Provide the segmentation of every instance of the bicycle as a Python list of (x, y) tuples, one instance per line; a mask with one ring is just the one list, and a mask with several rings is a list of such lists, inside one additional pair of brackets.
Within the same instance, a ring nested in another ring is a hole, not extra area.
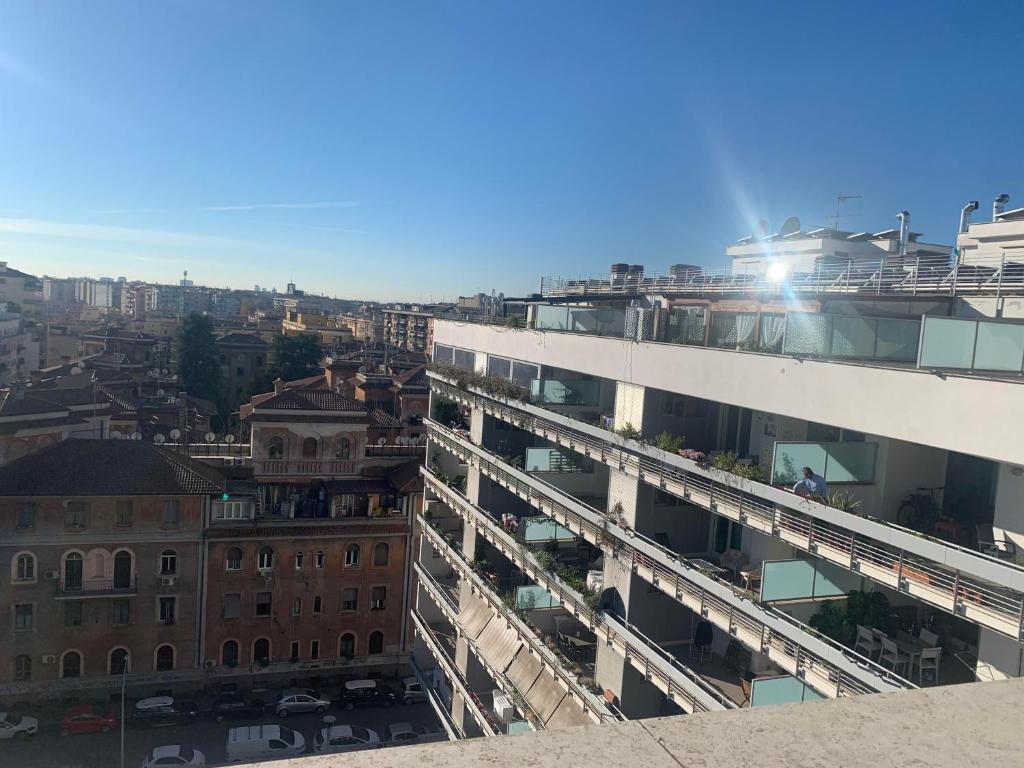
[(897, 515), (897, 521), (901, 526), (931, 535), (935, 524), (939, 520), (941, 511), (936, 492), (943, 490), (945, 486), (935, 487), (918, 487), (917, 492), (909, 494), (902, 502)]

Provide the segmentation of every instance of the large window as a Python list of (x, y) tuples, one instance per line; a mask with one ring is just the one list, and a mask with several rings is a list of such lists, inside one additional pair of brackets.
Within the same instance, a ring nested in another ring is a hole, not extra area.
[(34, 527), (36, 518), (36, 506), (35, 502), (24, 502), (19, 510), (17, 528), (30, 528)]
[(358, 589), (353, 587), (344, 588), (342, 592), (342, 598), (341, 611), (354, 611), (357, 609), (358, 595)]
[(14, 574), (13, 578), (15, 582), (31, 582), (35, 580), (36, 576), (36, 561), (34, 556), (30, 553), (21, 553), (16, 556)]
[(227, 550), (225, 558), (225, 571), (237, 571), (241, 570), (242, 564), (242, 550), (236, 547), (232, 547)]
[(318, 442), (316, 438), (308, 437), (303, 440), (302, 447), (302, 457), (308, 459), (313, 459), (317, 458), (318, 450)]
[(167, 528), (175, 528), (179, 526), (179, 501), (176, 499), (169, 499), (164, 502), (163, 526)]
[(373, 565), (376, 567), (384, 567), (388, 565), (389, 559), (389, 547), (387, 543), (379, 542), (374, 546), (373, 553)]
[(83, 585), (83, 560), (82, 555), (76, 552), (71, 552), (66, 555), (64, 559), (64, 587), (65, 591), (72, 591), (81, 590)]
[(128, 527), (132, 526), (134, 513), (132, 500), (117, 500), (115, 504), (115, 525), (118, 527)]
[(355, 654), (355, 636), (350, 633), (344, 633), (339, 640), (339, 656), (346, 658), (352, 658)]
[(263, 571), (267, 571), (272, 569), (274, 556), (273, 549), (269, 547), (263, 547), (258, 551), (257, 566), (258, 570)]
[(358, 544), (351, 544), (346, 548), (345, 557), (345, 567), (358, 567), (360, 559), (360, 548)]
[(239, 646), (237, 641), (233, 640), (228, 640), (223, 643), (221, 651), (221, 663), (227, 666), (232, 667), (237, 665), (239, 658)]
[(110, 675), (120, 675), (125, 672), (129, 671), (130, 665), (130, 661), (129, 652), (123, 648), (117, 648), (112, 650), (109, 656), (109, 662), (108, 671)]
[(160, 672), (165, 671), (170, 671), (174, 669), (175, 661), (175, 650), (173, 646), (166, 644), (161, 646), (157, 649), (156, 656), (156, 671)]
[(348, 460), (351, 456), (351, 441), (345, 437), (337, 439), (336, 443), (335, 458), (341, 460)]
[(266, 444), (267, 457), (270, 459), (281, 459), (284, 455), (284, 440), (279, 436), (273, 436)]
[(742, 313), (716, 312), (711, 314), (711, 321), (708, 346), (726, 349), (747, 350), (754, 349), (755, 330), (757, 317), (756, 313)]
[(272, 592), (258, 592), (255, 597), (255, 615), (258, 617), (270, 617), (272, 614)]
[(87, 502), (77, 501), (70, 501), (66, 503), (65, 512), (65, 527), (72, 529), (82, 529), (87, 525), (88, 507)]
[(19, 655), (15, 657), (14, 668), (14, 680), (17, 682), (26, 682), (31, 680), (32, 674), (32, 657), (28, 655)]
[(386, 606), (386, 600), (387, 590), (386, 586), (373, 586), (371, 592), (371, 610), (384, 610)]
[(223, 595), (223, 608), (222, 615), (224, 619), (235, 619), (240, 618), (240, 611), (241, 595), (238, 593), (229, 593)]
[(33, 604), (16, 604), (14, 607), (14, 628), (16, 632), (26, 632), (33, 630), (34, 608)]
[(384, 640), (382, 631), (375, 631), (370, 634), (368, 644), (368, 653), (371, 655), (383, 653)]
[[(114, 626), (125, 626), (131, 624), (131, 601), (124, 599), (112, 600), (112, 612), (111, 621)], [(81, 619), (81, 613), (79, 610), (79, 622)]]
[(175, 550), (164, 550), (161, 555), (160, 562), (160, 571), (161, 575), (174, 575), (177, 571), (177, 556)]
[(159, 621), (168, 624), (174, 623), (176, 615), (176, 597), (159, 597), (158, 614)]
[(61, 661), (61, 678), (80, 678), (83, 672), (82, 658), (80, 653), (76, 651), (68, 651), (63, 654)]

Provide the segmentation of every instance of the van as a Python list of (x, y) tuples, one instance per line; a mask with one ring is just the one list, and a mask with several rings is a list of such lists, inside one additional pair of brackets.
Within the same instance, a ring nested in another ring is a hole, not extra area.
[(226, 745), (226, 757), (228, 762), (254, 762), (262, 760), (288, 757), (300, 754), (305, 750), (305, 740), (302, 734), (282, 725), (258, 725), (229, 728)]
[(411, 676), (402, 679), (402, 686), (401, 697), (406, 705), (410, 705), (415, 702), (427, 701), (427, 696), (417, 677)]

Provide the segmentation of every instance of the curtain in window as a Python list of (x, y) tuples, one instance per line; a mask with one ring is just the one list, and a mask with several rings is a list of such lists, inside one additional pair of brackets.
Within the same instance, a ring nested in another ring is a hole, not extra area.
[(786, 322), (784, 314), (763, 314), (760, 319), (760, 332), (759, 349), (764, 352), (781, 353)]
[(745, 313), (736, 315), (736, 327), (737, 349), (753, 349), (754, 334), (756, 323), (756, 315), (751, 313)]

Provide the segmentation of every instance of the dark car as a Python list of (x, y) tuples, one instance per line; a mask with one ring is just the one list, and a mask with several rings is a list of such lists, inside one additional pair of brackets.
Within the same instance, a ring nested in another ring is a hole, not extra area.
[(398, 700), (396, 693), (387, 687), (377, 684), (375, 680), (355, 680), (344, 683), (334, 701), (337, 705), (347, 710), (362, 706), (374, 706), (389, 707), (395, 704)]
[(169, 696), (155, 696), (138, 701), (135, 705), (129, 722), (138, 727), (154, 727), (189, 724), (199, 717), (199, 709), (196, 703), (188, 701), (177, 701)]
[(266, 704), (263, 700), (256, 698), (248, 698), (238, 693), (228, 693), (217, 698), (212, 705), (210, 714), (213, 719), (219, 722), (225, 719), (249, 717), (261, 715), (266, 709)]

